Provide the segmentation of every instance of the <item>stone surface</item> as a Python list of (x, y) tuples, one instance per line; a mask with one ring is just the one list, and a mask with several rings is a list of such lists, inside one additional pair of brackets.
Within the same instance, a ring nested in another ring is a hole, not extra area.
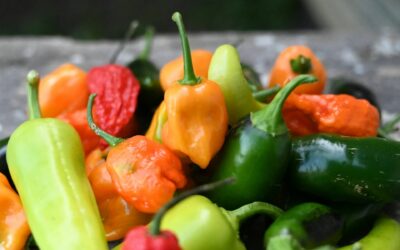
[[(191, 49), (200, 48), (213, 50), (219, 45), (225, 43), (235, 43), (242, 41), (238, 48), (242, 61), (252, 65), (262, 76), (263, 82), (267, 81), (269, 71), (279, 52), (289, 45), (296, 44), (307, 44), (314, 50), (326, 66), (329, 78), (346, 77), (357, 81), (371, 88), (378, 97), (378, 101), (384, 110), (390, 113), (400, 112), (398, 95), (400, 91), (400, 33), (391, 31), (384, 31), (377, 34), (373, 33), (310, 33), (306, 32), (298, 33), (238, 33), (234, 32), (218, 33), (190, 34)], [(96, 65), (107, 63), (117, 44), (117, 41), (77, 41), (59, 37), (44, 37), (40, 38), (24, 37), (2, 37), (0, 43), (0, 138), (8, 135), (22, 122), (26, 119), (26, 108), (24, 79), (27, 72), (31, 69), (37, 69), (43, 76), (63, 63), (71, 62), (87, 70)], [(156, 36), (151, 59), (159, 66), (180, 55), (180, 43), (176, 34)], [(119, 58), (117, 63), (126, 63), (139, 53), (143, 45), (143, 40), (131, 41)]]

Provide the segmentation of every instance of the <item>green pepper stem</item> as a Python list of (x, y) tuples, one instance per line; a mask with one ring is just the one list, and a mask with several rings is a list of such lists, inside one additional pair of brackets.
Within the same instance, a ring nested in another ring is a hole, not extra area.
[(282, 108), (286, 99), (293, 90), (299, 85), (305, 83), (309, 83), (317, 81), (317, 78), (311, 75), (298, 75), (282, 88), (268, 105), (262, 109), (251, 114), (251, 119), (253, 126), (274, 136), (280, 135), (288, 132), (288, 130), (283, 119), (282, 112)]
[(309, 73), (312, 67), (311, 59), (306, 57), (302, 55), (299, 55), (297, 58), (290, 60), (290, 63), (292, 71), (299, 74), (305, 74)]
[(238, 222), (240, 223), (245, 220), (254, 215), (259, 214), (264, 214), (270, 216), (275, 219), (283, 213), (283, 210), (271, 204), (263, 202), (254, 202), (252, 203), (246, 204), (239, 208), (232, 211), (227, 211), (230, 215), (235, 217)]
[(194, 85), (200, 82), (201, 80), (200, 78), (196, 77), (194, 71), (191, 56), (190, 48), (189, 43), (183, 22), (182, 16), (179, 12), (175, 12), (172, 16), (172, 20), (177, 24), (180, 36), (183, 54), (184, 64), (184, 78), (178, 82), (184, 85)]
[(112, 55), (109, 61), (110, 64), (114, 64), (116, 61), (122, 50), (125, 48), (126, 44), (131, 38), (136, 31), (139, 25), (139, 22), (135, 20), (130, 23), (130, 24), (127, 31), (126, 32), (124, 37), (120, 42), (117, 48)]
[(162, 219), (164, 215), (167, 211), (178, 203), (182, 200), (192, 195), (207, 192), (215, 189), (221, 186), (233, 183), (236, 179), (234, 177), (230, 177), (225, 179), (211, 183), (201, 185), (195, 188), (181, 193), (176, 196), (162, 207), (155, 215), (152, 220), (152, 221), (149, 226), (149, 231), (151, 235), (159, 235), (160, 233), (160, 228)]
[(279, 86), (274, 86), (274, 87), (266, 89), (265, 89), (255, 92), (252, 94), (254, 98), (258, 101), (262, 102), (266, 101), (267, 98), (272, 96), (276, 94), (282, 88)]
[(93, 93), (89, 96), (89, 98), (87, 106), (87, 119), (89, 126), (93, 132), (104, 139), (109, 145), (113, 147), (124, 141), (123, 139), (116, 137), (113, 136), (109, 134), (97, 126), (94, 121), (92, 113), (94, 98), (95, 100), (96, 95), (97, 94)]
[(145, 46), (143, 50), (138, 57), (139, 59), (144, 60), (148, 60), (148, 59), (150, 55), (153, 41), (154, 35), (154, 27), (152, 26), (148, 26), (146, 29), (144, 37), (145, 37)]
[(27, 74), (28, 90), (27, 96), (28, 98), (28, 107), (29, 119), (36, 119), (41, 118), (41, 114), (38, 97), (38, 90), (40, 79), (39, 73), (37, 71), (33, 70)]

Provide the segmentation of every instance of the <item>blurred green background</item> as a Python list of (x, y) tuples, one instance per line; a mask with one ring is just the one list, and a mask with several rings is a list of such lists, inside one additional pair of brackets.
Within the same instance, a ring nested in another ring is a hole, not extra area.
[(129, 24), (133, 19), (137, 19), (143, 24), (150, 24), (154, 26), (158, 33), (176, 32), (176, 27), (171, 20), (171, 14), (178, 9), (183, 15), (188, 31), (251, 30), (272, 30), (317, 29), (318, 25), (311, 17), (303, 1), (297, 0), (208, 0), (189, 1), (185, 0), (175, 1), (163, 0), (143, 1), (135, 0), (131, 1), (117, 0), (80, 0), (59, 1), (47, 0), (0, 0), (0, 35), (59, 35), (82, 39), (116, 39), (122, 37)]

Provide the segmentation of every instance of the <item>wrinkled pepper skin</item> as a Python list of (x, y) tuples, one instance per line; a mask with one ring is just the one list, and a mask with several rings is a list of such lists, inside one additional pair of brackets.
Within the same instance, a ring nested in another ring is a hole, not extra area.
[(290, 166), (290, 177), (294, 187), (307, 193), (315, 195), (331, 201), (340, 201), (354, 203), (388, 202), (400, 199), (400, 142), (373, 137), (367, 138), (355, 138), (321, 134), (297, 138), (293, 141)]
[(0, 173), (0, 249), (5, 250), (19, 250), (23, 248), (30, 234), (30, 231), (21, 201), (18, 195), (11, 187), (7, 179), (4, 175)]
[(391, 250), (396, 250), (400, 249), (400, 223), (394, 219), (387, 217), (380, 217), (376, 222), (374, 226), (370, 232), (366, 236), (355, 243), (351, 245), (338, 248), (338, 250), (352, 250), (356, 249), (369, 250), (376, 250), (380, 249)]
[(284, 123), (281, 111), (285, 100), (293, 89), (300, 84), (307, 82), (311, 82), (316, 79), (309, 75), (300, 75), (294, 79), (280, 91), (269, 105), (258, 111), (251, 114), (250, 119), (244, 119), (235, 127), (230, 132), (223, 147), (210, 164), (211, 171), (210, 176), (211, 181), (221, 180), (230, 176), (236, 177), (236, 182), (231, 185), (222, 187), (216, 190), (211, 191), (207, 195), (212, 201), (227, 209), (233, 209), (253, 201), (266, 201), (274, 197), (281, 186), (281, 182), (287, 167), (291, 144), (288, 129)]
[(264, 238), (265, 247), (267, 246), (271, 238), (284, 234), (289, 234), (301, 244), (301, 246), (307, 249), (326, 244), (336, 244), (340, 238), (343, 225), (343, 221), (338, 214), (334, 213), (332, 209), (322, 204), (311, 202), (307, 202), (293, 207), (285, 212), (272, 223), (265, 233)]
[[(6, 156), (10, 172), (18, 191), (33, 235), (40, 249), (45, 250), (62, 249), (69, 250), (73, 249), (102, 250), (108, 249), (99, 213), (94, 196), (85, 172), (83, 148), (77, 133), (70, 125), (60, 120), (51, 118), (41, 118), (36, 98), (36, 105), (30, 103), (30, 113), (31, 119), (18, 127), (10, 137)], [(37, 92), (38, 77), (37, 73), (32, 72), (27, 76), (31, 87), (28, 97), (34, 104), (35, 95), (30, 93)]]

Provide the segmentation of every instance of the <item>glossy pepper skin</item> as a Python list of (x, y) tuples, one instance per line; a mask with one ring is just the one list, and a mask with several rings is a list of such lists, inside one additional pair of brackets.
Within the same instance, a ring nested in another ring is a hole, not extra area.
[(30, 230), (27, 221), (20, 199), (16, 192), (12, 189), (7, 179), (4, 175), (0, 173), (0, 249), (9, 250), (19, 250), (23, 248), (30, 234)]
[(180, 33), (184, 58), (185, 75), (183, 79), (177, 82), (166, 90), (164, 97), (167, 119), (162, 129), (162, 142), (171, 149), (188, 158), (203, 169), (207, 167), (211, 159), (219, 150), (223, 144), (228, 126), (228, 115), (223, 94), (219, 86), (215, 83), (206, 79), (197, 78), (194, 74), (190, 56), (190, 50), (188, 40), (185, 32), (181, 15), (175, 12), (173, 19), (177, 24)]
[(101, 221), (93, 193), (85, 173), (83, 149), (78, 134), (70, 125), (60, 120), (51, 118), (41, 118), (39, 106), (37, 100), (37, 89), (39, 81), (39, 75), (33, 71), (28, 74), (29, 90), (28, 96), (29, 102), (30, 119), (18, 127), (11, 136), (7, 150), (7, 161), (11, 174), (20, 196), (33, 235), (39, 247), (44, 250), (61, 249), (81, 249), (106, 250), (107, 246)]
[(280, 53), (274, 64), (273, 68), (271, 69), (269, 82), (268, 86), (271, 87), (278, 85), (283, 86), (287, 84), (293, 78), (300, 74), (312, 74), (318, 79), (315, 83), (298, 87), (292, 92), (299, 94), (321, 94), (324, 89), (326, 81), (326, 71), (324, 66), (311, 49), (305, 46), (299, 45), (293, 45), (295, 46), (290, 46)]
[(349, 136), (360, 137), (376, 136), (380, 123), (379, 113), (377, 109), (367, 101), (362, 99), (357, 99), (352, 96), (344, 94), (337, 95), (327, 94), (324, 95), (292, 94), (285, 103), (283, 114), (286, 124), (293, 135), (303, 136), (318, 133), (329, 133)]
[(162, 234), (156, 235), (151, 235), (148, 231), (147, 226), (143, 226), (132, 229), (127, 235), (121, 248), (121, 250), (179, 250), (183, 249), (179, 247), (178, 241), (176, 237), (173, 233), (169, 231), (164, 231), (160, 233)]
[(99, 128), (93, 121), (93, 117), (91, 112), (95, 94), (93, 94), (89, 97), (88, 108), (88, 121), (93, 131), (107, 141), (111, 147), (106, 160), (107, 169), (111, 177), (113, 184), (120, 195), (131, 205), (135, 207), (138, 211), (146, 213), (154, 213), (167, 202), (171, 199), (177, 188), (181, 188), (185, 186), (187, 181), (183, 171), (181, 161), (170, 149), (163, 145), (147, 138), (141, 135), (134, 136), (125, 140), (114, 137)]
[(302, 247), (308, 249), (327, 244), (336, 244), (341, 236), (341, 231), (343, 227), (343, 222), (339, 216), (330, 208), (319, 203), (307, 202), (308, 203), (303, 203), (293, 207), (286, 211), (274, 221), (264, 234), (264, 243), (267, 247), (271, 238), (285, 234), (290, 235), (300, 243)]
[(228, 211), (219, 207), (204, 196), (198, 195), (193, 195), (180, 202), (166, 213), (161, 224), (162, 229), (170, 230), (176, 234), (182, 249), (189, 250), (201, 250), (205, 249), (212, 250), (226, 249), (237, 250), (243, 250), (246, 248), (239, 239), (238, 231), (240, 222), (256, 214), (265, 214), (275, 218), (283, 212), (280, 209), (270, 204), (258, 202), (251, 203), (232, 211)]
[(135, 226), (147, 224), (151, 219), (151, 215), (137, 211), (134, 207), (126, 202), (119, 194), (113, 183), (106, 166), (106, 160), (107, 152), (97, 149), (91, 152), (86, 159), (85, 163), (86, 167), (86, 172), (93, 191), (95, 196), (104, 227), (107, 241), (122, 239), (131, 228)]
[(340, 201), (354, 203), (389, 202), (400, 199), (400, 154), (400, 142), (375, 137), (365, 138), (356, 138), (340, 136), (318, 134), (294, 139), (292, 143), (292, 152), (290, 158), (290, 169), (289, 171), (291, 182), (295, 188), (331, 201)]
[[(170, 87), (177, 81), (184, 77), (184, 60), (183, 55), (169, 62), (162, 67), (160, 71), (160, 83), (164, 92)], [(195, 75), (208, 80), (208, 71), (210, 63), (212, 56), (212, 52), (202, 49), (193, 50), (190, 54), (192, 59), (193, 67)]]
[(239, 120), (247, 115), (251, 112), (256, 111), (263, 107), (263, 104), (254, 99), (251, 88), (249, 86), (245, 78), (237, 51), (233, 46), (225, 44), (217, 48), (212, 57), (208, 73), (209, 79), (217, 83), (220, 87), (223, 93), (228, 112), (229, 122), (230, 125), (235, 125)]
[(376, 222), (374, 226), (370, 232), (364, 237), (351, 245), (338, 248), (338, 250), (352, 250), (356, 249), (369, 250), (383, 249), (388, 250), (395, 250), (400, 249), (400, 223), (394, 219), (387, 217), (380, 217)]
[(89, 93), (87, 82), (86, 72), (74, 65), (70, 64), (64, 64), (59, 67), (44, 77), (41, 81), (39, 88), (39, 101), (41, 110), (43, 117), (55, 117), (61, 114), (73, 112), (81, 109), (85, 107)]
[(294, 79), (279, 92), (268, 106), (259, 111), (252, 113), (250, 119), (244, 119), (235, 127), (230, 132), (222, 149), (214, 159), (210, 165), (212, 181), (223, 179), (229, 176), (234, 176), (238, 179), (233, 185), (222, 187), (207, 194), (212, 201), (225, 208), (232, 209), (253, 201), (265, 201), (274, 197), (279, 189), (282, 178), (286, 170), (291, 143), (290, 142), (290, 136), (282, 118), (281, 110), (285, 100), (292, 90), (301, 83), (315, 81), (314, 77), (307, 75), (301, 75)]

